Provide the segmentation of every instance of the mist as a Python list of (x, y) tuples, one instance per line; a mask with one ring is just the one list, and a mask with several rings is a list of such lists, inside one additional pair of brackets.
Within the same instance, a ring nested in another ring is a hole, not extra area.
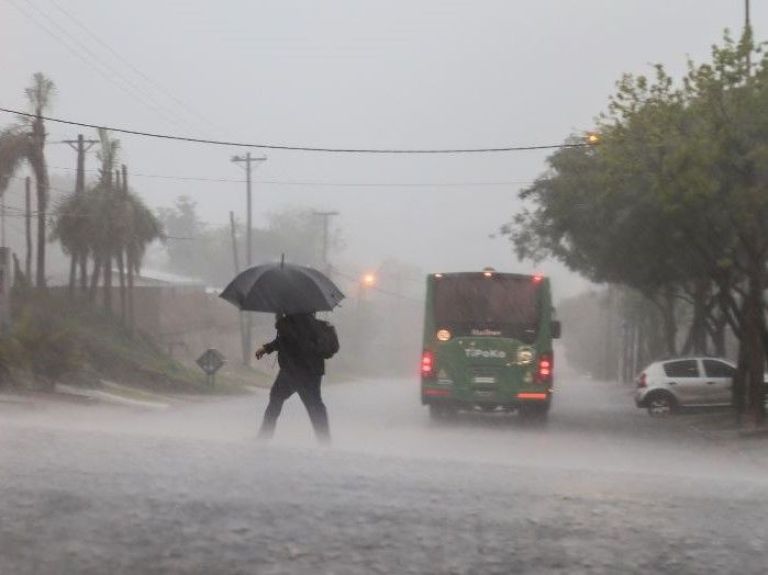
[[(24, 108), (21, 89), (32, 70), (49, 70), (58, 87), (53, 111), (73, 119), (186, 135), (252, 142), (340, 147), (447, 148), (560, 143), (567, 135), (588, 130), (622, 72), (647, 72), (649, 63), (665, 61), (682, 70), (686, 55), (703, 56), (724, 28), (739, 28), (742, 16), (738, 6), (710, 1), (707, 11), (691, 0), (668, 5), (642, 2), (574, 4), (562, 1), (539, 2), (523, 11), (510, 3), (424, 2), (416, 6), (395, 3), (363, 9), (355, 3), (340, 2), (325, 10), (307, 2), (293, 1), (268, 8), (252, 3), (234, 2), (214, 11), (200, 1), (176, 5), (134, 4), (116, 20), (111, 9), (73, 1), (67, 8), (132, 66), (101, 49), (99, 63), (86, 64), (20, 12), (8, 6), (3, 21), (4, 105)], [(254, 216), (257, 223), (268, 213), (288, 206), (338, 210), (346, 245), (343, 256), (350, 267), (368, 268), (387, 258), (396, 258), (430, 272), (492, 267), (512, 271), (531, 267), (515, 261), (505, 240), (488, 238), (518, 210), (517, 191), (540, 174), (547, 152), (434, 157), (340, 156), (272, 151), (255, 173)], [(125, 136), (123, 158), (131, 169), (132, 181), (151, 206), (169, 206), (183, 193), (198, 202), (204, 220), (226, 226), (229, 211), (245, 214), (244, 184), (144, 178), (138, 174), (241, 180), (243, 173), (228, 158), (239, 150), (153, 141)], [(541, 270), (557, 277), (556, 294), (572, 295), (584, 285), (554, 264)], [(52, 174), (74, 168), (74, 154), (65, 146), (50, 145)], [(73, 137), (73, 130), (51, 124), (49, 141)], [(54, 5), (48, 15), (72, 25)], [(113, 70), (119, 79), (109, 82), (103, 70)], [(337, 187), (333, 184), (377, 184), (372, 186)], [(764, 8), (752, 8), (757, 22)], [(141, 42), (133, 41), (135, 30), (141, 30)], [(620, 40), (621, 51), (606, 48)], [(44, 25), (46, 17), (28, 9)], [(397, 183), (420, 184), (416, 187), (397, 187)], [(150, 84), (133, 67), (154, 81)]]
[[(738, 40), (749, 2), (623, 0), (510, 2), (499, 0), (208, 2), (0, 0), (0, 108), (31, 113), (23, 117), (0, 111), (0, 462), (0, 572), (17, 574), (400, 573), (763, 573), (768, 560), (766, 425), (746, 415), (766, 413), (760, 392), (767, 347), (746, 303), (765, 304), (764, 261), (760, 261), (757, 297), (747, 301), (747, 282), (733, 266), (728, 291), (682, 256), (694, 242), (641, 225), (654, 185), (630, 187), (622, 169), (644, 183), (651, 170), (615, 161), (619, 194), (609, 221), (547, 227), (547, 186), (521, 199), (536, 183), (569, 182), (568, 192), (601, 199), (608, 187), (601, 171), (584, 187), (578, 169), (558, 168), (552, 158), (592, 159), (609, 140), (586, 143), (624, 74), (650, 75), (659, 61), (675, 79), (687, 72), (688, 59), (705, 63), (726, 29)], [(623, 265), (634, 244), (611, 245), (634, 231), (645, 239), (647, 275)], [(749, 89), (768, 64), (749, 60), (725, 41), (744, 80), (729, 90)], [(600, 239), (596, 262), (566, 249), (586, 226)], [(687, 211), (662, 204), (655, 216), (704, 213), (715, 218), (728, 202)], [(253, 165), (250, 230), (243, 154), (267, 156)], [(289, 310), (277, 296), (292, 291), (324, 303)], [(763, 38), (768, 6), (754, 3), (751, 14), (756, 40)], [(253, 274), (237, 298), (222, 299), (221, 293), (238, 274)], [(72, 140), (80, 134), (92, 140), (79, 173)], [(704, 198), (703, 167), (679, 187)], [(721, 271), (741, 259), (716, 253), (707, 270)], [(734, 132), (762, 129), (750, 142), (768, 141), (758, 117)], [(676, 255), (667, 285), (654, 264)], [(56, 86), (45, 106), (33, 110), (47, 79)], [(437, 304), (449, 279), (467, 288)], [(744, 186), (752, 200), (765, 186), (762, 175)], [(669, 373), (665, 361), (687, 361), (688, 374)], [(637, 205), (634, 228), (621, 229), (622, 218)], [(730, 389), (728, 400), (711, 400), (714, 388)], [(743, 215), (761, 214), (760, 240), (768, 204)], [(713, 359), (730, 377), (707, 372)], [(268, 303), (254, 312), (252, 290)]]

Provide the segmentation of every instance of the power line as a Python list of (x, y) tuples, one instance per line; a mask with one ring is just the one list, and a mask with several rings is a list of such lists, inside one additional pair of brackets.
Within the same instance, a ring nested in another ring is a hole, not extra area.
[[(533, 184), (535, 180), (519, 180), (476, 182), (347, 182), (300, 180), (252, 180), (256, 184), (287, 186), (343, 187), (422, 187), (426, 188), (439, 187), (501, 186)], [(157, 174), (135, 173), (132, 177), (178, 181), (185, 182), (194, 181), (220, 183), (231, 183), (244, 184), (246, 180), (226, 178), (165, 175)], [(60, 166), (49, 166), (50, 169), (69, 171), (75, 171), (75, 168)], [(98, 169), (87, 169), (86, 172), (99, 173)]]
[[(590, 147), (595, 145), (588, 143), (564, 143), (560, 144), (473, 148), (412, 149), (404, 148), (339, 148), (250, 143), (190, 137), (99, 125), (48, 116), (40, 116), (45, 121), (94, 129), (103, 129), (123, 134), (191, 143), (224, 146), (307, 152), (363, 154), (395, 154), (399, 155), (412, 154), (434, 155), (439, 154), (470, 154), (529, 151), (570, 148)], [(36, 118), (37, 115), (8, 108), (0, 107), (0, 111), (25, 117)]]
[(54, 0), (49, 0), (52, 5), (67, 18), (88, 35), (93, 40), (104, 48), (116, 58), (128, 67), (138, 76), (151, 85), (157, 90), (192, 115), (196, 116), (198, 119), (211, 126), (214, 126), (209, 120), (188, 106), (162, 85), (157, 82), (137, 67), (94, 32), (70, 11), (66, 9)]
[[(422, 183), (349, 183), (318, 182), (270, 181), (254, 181), (255, 184), (290, 186), (300, 185), (326, 187), (375, 187), (390, 188), (394, 187), (417, 188), (461, 187), (468, 188), (479, 186), (506, 186), (532, 184), (532, 181), (480, 182), (446, 183), (438, 183), (434, 184)], [(184, 181), (190, 180), (195, 181), (237, 183), (242, 184), (246, 180), (235, 180), (204, 178), (178, 178)], [(74, 189), (65, 189), (57, 186), (49, 185), (48, 189), (52, 191), (67, 195), (74, 193)], [(156, 176), (137, 174), (133, 174), (132, 177), (157, 177), (174, 180), (177, 178), (170, 176)], [(16, 180), (23, 181), (25, 176), (12, 175), (8, 177)], [(68, 168), (49, 166), (50, 169), (58, 169), (74, 171), (74, 168)], [(85, 170), (89, 172), (98, 172), (98, 170)], [(222, 223), (214, 225), (226, 225)]]
[[(424, 300), (416, 297), (388, 290), (383, 289), (377, 286), (371, 286), (366, 288), (390, 297), (420, 303)], [(180, 236), (164, 235), (159, 239), (162, 241), (205, 241), (205, 238), (198, 236)], [(21, 231), (20, 224), (16, 221), (27, 216), (23, 214), (13, 213), (6, 213), (6, 217), (18, 219), (9, 219), (7, 223), (17, 231)], [(358, 282), (359, 278), (341, 271), (333, 267), (333, 272), (343, 278), (354, 282)], [(84, 215), (69, 214), (70, 217), (88, 217)], [(15, 210), (20, 208), (6, 206), (6, 209), (10, 208)], [(53, 215), (50, 219), (53, 220)]]
[[(17, 224), (15, 220), (26, 218), (25, 209), (17, 206), (10, 205), (6, 205), (5, 210), (11, 210), (11, 213), (6, 212), (6, 217), (11, 219), (7, 222), (16, 229), (21, 224)], [(366, 289), (373, 290), (384, 295), (414, 302), (421, 302), (422, 300), (412, 296), (396, 292), (383, 289), (377, 286), (371, 286)], [(164, 235), (159, 240), (165, 241), (169, 240), (174, 241), (206, 241), (205, 236), (186, 236)], [(349, 281), (358, 282), (359, 278), (355, 276), (341, 271), (334, 267), (332, 272)], [(49, 214), (49, 218), (52, 222), (56, 216), (67, 215), (68, 217), (87, 218), (91, 216), (85, 214), (69, 213)], [(404, 277), (405, 281), (420, 282), (419, 280)], [(34, 211), (29, 214), (36, 216), (39, 212)], [(211, 225), (220, 225), (207, 222), (200, 222)], [(224, 223), (219, 226), (223, 227)]]
[[(53, 186), (49, 185), (48, 188), (49, 190), (57, 192), (64, 194), (68, 194), (73, 193), (74, 189), (67, 189), (67, 190)], [(12, 176), (7, 176), (10, 178), (23, 181), (27, 177), (25, 176), (10, 175)]]
[[(8, 0), (17, 10), (51, 37), (62, 45), (73, 55), (87, 66), (95, 71), (106, 80), (150, 109), (157, 113), (166, 120), (178, 126), (184, 124), (177, 118), (168, 117), (176, 113), (172, 110), (152, 101), (152, 97), (144, 92), (112, 66), (95, 53), (79, 38), (68, 31), (51, 16), (29, 0), (21, 0), (27, 7), (22, 6), (17, 0)], [(42, 20), (32, 12), (30, 8), (44, 19)]]
[[(236, 183), (241, 184), (246, 182), (246, 180), (228, 178), (208, 177), (181, 176), (137, 173), (130, 176), (135, 177), (153, 179), (172, 180), (186, 182), (191, 181), (195, 181), (219, 183)], [(74, 172), (76, 168), (64, 166), (48, 166), (49, 169)], [(84, 171), (88, 173), (99, 173), (100, 169), (85, 169)], [(49, 143), (66, 143), (66, 141), (57, 141)], [(261, 183), (263, 182), (256, 182), (254, 179), (254, 183)], [(263, 183), (273, 183), (268, 181)]]

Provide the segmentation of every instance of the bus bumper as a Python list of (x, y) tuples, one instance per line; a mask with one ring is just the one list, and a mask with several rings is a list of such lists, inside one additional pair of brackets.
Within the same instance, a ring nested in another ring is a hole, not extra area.
[(470, 392), (447, 386), (430, 385), (423, 385), (421, 391), (421, 405), (430, 405), (435, 404), (450, 405), (457, 409), (472, 409), (476, 407), (491, 406), (502, 407), (506, 409), (515, 409), (525, 405), (549, 405), (552, 398), (552, 389), (527, 390), (510, 393), (495, 392), (491, 393), (481, 392)]

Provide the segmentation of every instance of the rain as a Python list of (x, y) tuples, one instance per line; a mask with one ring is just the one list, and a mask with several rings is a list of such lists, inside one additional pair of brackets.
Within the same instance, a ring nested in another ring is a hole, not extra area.
[(134, 3), (118, 5), (56, 0), (0, 0), (4, 44), (0, 98), (0, 574), (219, 574), (764, 573), (768, 560), (768, 466), (766, 298), (768, 179), (762, 166), (768, 137), (765, 40), (768, 9), (756, 2), (565, 2), (327, 2)]

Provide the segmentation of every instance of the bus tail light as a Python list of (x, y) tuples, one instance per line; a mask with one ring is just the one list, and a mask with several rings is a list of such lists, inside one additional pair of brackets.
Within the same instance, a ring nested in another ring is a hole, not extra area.
[(540, 383), (548, 383), (552, 381), (553, 365), (553, 357), (551, 353), (547, 353), (539, 355), (537, 374), (537, 378)]
[(422, 355), (421, 362), (421, 376), (424, 378), (432, 378), (435, 376), (434, 353), (428, 350), (425, 350)]
[(547, 393), (518, 393), (517, 396), (518, 399), (531, 400), (546, 400), (548, 397)]

